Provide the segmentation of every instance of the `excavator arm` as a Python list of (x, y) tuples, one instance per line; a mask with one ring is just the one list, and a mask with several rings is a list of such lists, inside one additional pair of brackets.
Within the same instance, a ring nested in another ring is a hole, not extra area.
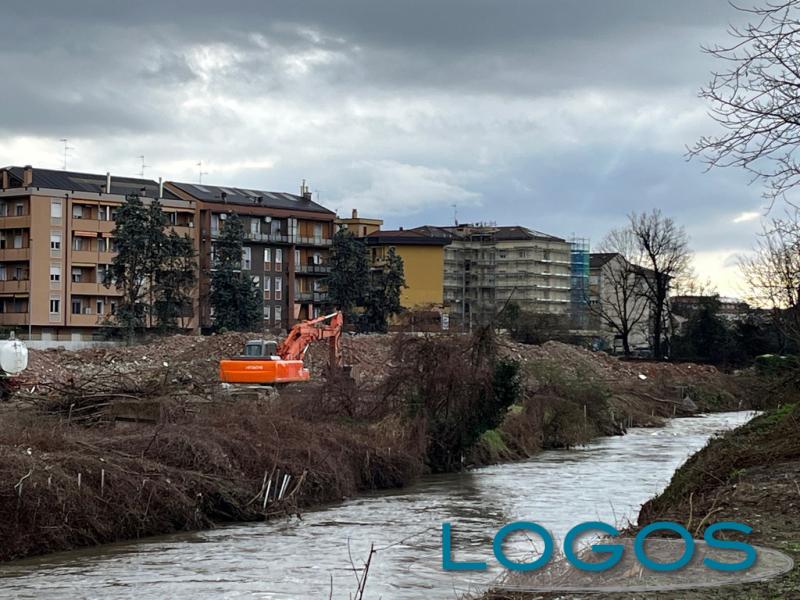
[(341, 367), (342, 363), (341, 344), (341, 334), (343, 323), (343, 317), (341, 311), (337, 312), (299, 323), (293, 326), (284, 340), (278, 347), (277, 352), (280, 357), (285, 360), (303, 360), (307, 349), (310, 343), (319, 340), (330, 339), (330, 367)]

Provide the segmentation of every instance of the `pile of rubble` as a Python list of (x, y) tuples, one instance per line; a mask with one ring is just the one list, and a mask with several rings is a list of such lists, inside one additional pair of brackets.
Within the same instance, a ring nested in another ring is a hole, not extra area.
[(62, 349), (30, 350), (28, 368), (20, 377), (20, 382), (25, 386), (85, 377), (93, 371), (112, 369), (117, 372), (134, 375), (166, 370), (173, 371), (181, 376), (207, 381), (218, 377), (218, 361), (222, 358), (241, 354), (244, 343), (253, 335), (235, 332), (217, 335), (201, 336), (176, 335), (162, 338), (147, 344), (86, 349), (75, 351), (67, 351)]

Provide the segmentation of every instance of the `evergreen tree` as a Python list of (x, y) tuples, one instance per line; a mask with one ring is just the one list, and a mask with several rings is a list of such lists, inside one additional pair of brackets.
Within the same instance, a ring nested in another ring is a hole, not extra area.
[(220, 235), (214, 246), (215, 253), (214, 268), (211, 274), (211, 287), (210, 300), (214, 313), (214, 327), (218, 330), (232, 330), (247, 331), (259, 328), (263, 320), (262, 295), (259, 287), (254, 284), (249, 274), (242, 271), (242, 263), (244, 240), (244, 233), (241, 221), (236, 214), (229, 214), (220, 231)]
[(370, 288), (366, 300), (366, 310), (364, 316), (364, 328), (371, 331), (386, 332), (388, 328), (388, 322), (390, 317), (400, 312), (402, 308), (400, 300), (402, 288), (406, 286), (404, 276), (404, 265), (401, 257), (396, 254), (394, 248), (390, 248), (383, 268), (373, 270), (371, 278)]
[(330, 255), (331, 270), (325, 280), (331, 305), (342, 311), (346, 320), (351, 321), (355, 320), (355, 307), (364, 305), (370, 285), (370, 270), (367, 249), (364, 243), (347, 230), (340, 230), (334, 235)]
[(196, 285), (196, 257), (193, 241), (188, 235), (180, 236), (172, 230), (169, 235), (165, 237), (164, 256), (155, 273), (153, 289), (155, 299), (153, 308), (158, 326), (161, 331), (172, 331), (185, 327), (184, 318), (192, 314), (192, 292)]
[(113, 233), (116, 245), (117, 253), (113, 260), (105, 282), (106, 286), (115, 285), (123, 294), (115, 316), (117, 322), (123, 329), (125, 338), (130, 342), (137, 331), (146, 325), (146, 283), (151, 272), (152, 261), (148, 251), (153, 247), (150, 239), (152, 232), (149, 226), (149, 213), (138, 194), (132, 194), (127, 196), (125, 201), (117, 212), (115, 229)]

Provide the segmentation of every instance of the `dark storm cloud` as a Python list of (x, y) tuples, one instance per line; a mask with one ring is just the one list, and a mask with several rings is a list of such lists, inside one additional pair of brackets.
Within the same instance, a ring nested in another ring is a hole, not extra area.
[(562, 235), (574, 233), (599, 239), (609, 228), (623, 223), (627, 212), (658, 207), (691, 226), (698, 251), (714, 251), (752, 225), (730, 222), (737, 214), (759, 209), (758, 191), (736, 172), (702, 175), (700, 165), (683, 161), (684, 146), (710, 129), (695, 91), (707, 80), (711, 66), (699, 44), (723, 39), (727, 23), (737, 15), (724, 0), (658, 2), (639, 0), (470, 0), (217, 2), (208, 0), (152, 3), (33, 1), (4, 6), (0, 39), (0, 154), (4, 162), (55, 162), (59, 137), (77, 138), (76, 168), (133, 171), (135, 157), (145, 152), (158, 175), (178, 179), (194, 178), (199, 158), (216, 182), (293, 190), (301, 178), (310, 178), (326, 204), (344, 211), (354, 206), (383, 214), (389, 224), (408, 225), (452, 219), (454, 203), (462, 219), (513, 221)]

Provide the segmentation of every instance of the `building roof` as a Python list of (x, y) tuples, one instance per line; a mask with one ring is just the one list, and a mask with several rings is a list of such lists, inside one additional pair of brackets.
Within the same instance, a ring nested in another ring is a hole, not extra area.
[(200, 184), (176, 182), (170, 181), (169, 184), (198, 200), (205, 202), (222, 203), (280, 209), (293, 210), (299, 210), (334, 215), (334, 212), (314, 202), (310, 199), (299, 195), (282, 192), (277, 192)]
[[(55, 189), (76, 192), (106, 193), (107, 175), (60, 170), (32, 168), (32, 187), (36, 188)], [(141, 193), (150, 198), (156, 198), (159, 194), (159, 183), (153, 180), (141, 178), (121, 177), (111, 174), (111, 194), (126, 195), (133, 193)], [(11, 187), (22, 187), (25, 167), (12, 166), (2, 169), (8, 171), (11, 181)], [(165, 189), (163, 193), (164, 198), (177, 199), (175, 195)]]
[(389, 244), (398, 245), (448, 245), (452, 239), (445, 237), (428, 235), (419, 231), (399, 229), (400, 230), (384, 230), (375, 232), (364, 237), (365, 242), (369, 245)]
[(564, 242), (564, 239), (518, 225), (508, 226), (483, 225), (478, 224), (463, 224), (456, 226), (424, 226), (413, 229), (427, 234), (448, 237), (452, 239), (467, 239), (473, 235), (491, 235), (495, 241), (517, 241), (539, 239)]
[(603, 266), (618, 256), (622, 256), (618, 253), (610, 253), (590, 253), (590, 268), (599, 268)]

